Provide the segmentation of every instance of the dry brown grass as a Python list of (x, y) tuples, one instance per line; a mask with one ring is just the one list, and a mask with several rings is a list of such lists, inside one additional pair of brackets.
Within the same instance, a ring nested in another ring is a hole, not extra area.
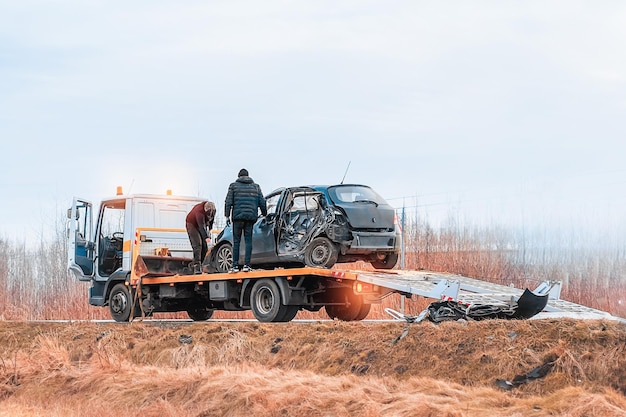
[[(405, 330), (404, 323), (355, 323), (323, 322), (304, 324), (219, 323), (215, 322), (159, 327), (148, 321), (129, 324), (49, 324), (0, 322), (0, 416), (238, 416), (512, 416), (626, 416), (626, 339), (624, 326), (613, 322), (561, 320), (499, 321), (410, 325), (408, 335), (396, 344), (390, 343)], [(469, 230), (459, 227), (435, 231), (424, 225), (408, 226), (406, 268), (458, 273), (503, 284), (534, 288), (542, 279), (558, 279), (564, 282), (563, 298), (626, 318), (625, 250), (533, 253), (503, 230)], [(65, 271), (65, 250), (62, 238), (35, 251), (0, 240), (0, 320), (67, 319), (108, 319), (108, 310), (87, 305), (87, 284), (74, 282)], [(511, 379), (557, 357), (549, 375), (506, 392), (495, 387), (495, 379)], [(373, 308), (368, 318), (388, 318), (383, 308), (401, 309), (401, 297), (393, 296)], [(417, 315), (431, 300), (404, 300), (404, 312)], [(251, 313), (216, 312), (214, 318), (252, 318)], [(299, 312), (297, 318), (327, 318), (323, 313)], [(338, 268), (369, 269), (368, 263), (359, 262)], [(192, 344), (181, 343), (181, 336), (191, 336)]]
[[(394, 345), (391, 341), (403, 331), (404, 323), (349, 323), (335, 322), (271, 324), (251, 323), (208, 323), (158, 325), (154, 323), (112, 324), (73, 323), (69, 324), (0, 323), (0, 416), (29, 415), (64, 416), (100, 416), (118, 415), (141, 416), (425, 416), (625, 416), (626, 399), (626, 327), (614, 322), (561, 320), (517, 321), (493, 321), (411, 325), (407, 336)], [(528, 371), (556, 355), (556, 365), (548, 375), (506, 392), (496, 388), (496, 378), (509, 379)]]

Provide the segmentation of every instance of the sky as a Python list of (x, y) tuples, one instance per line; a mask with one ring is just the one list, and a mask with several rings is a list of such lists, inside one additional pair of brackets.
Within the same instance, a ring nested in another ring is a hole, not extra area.
[(0, 222), (0, 238), (29, 242), (53, 238), (74, 195), (97, 203), (122, 186), (125, 193), (173, 193), (207, 197), (221, 210), (228, 186), (244, 166), (265, 193), (282, 186), (350, 182), (370, 185), (399, 210), (438, 225), (455, 218), (469, 223), (514, 226), (585, 228), (619, 234), (626, 231), (626, 116), (626, 3), (619, 1), (330, 1), (244, 0), (210, 1), (0, 0), (0, 190), (3, 195)]

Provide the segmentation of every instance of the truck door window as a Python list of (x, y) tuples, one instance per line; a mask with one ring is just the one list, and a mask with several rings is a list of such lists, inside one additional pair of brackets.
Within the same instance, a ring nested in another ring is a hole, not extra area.
[(125, 212), (124, 207), (110, 206), (105, 206), (101, 214), (98, 254), (100, 258), (98, 262), (100, 275), (107, 276), (122, 266), (123, 233), (124, 227), (124, 216)]

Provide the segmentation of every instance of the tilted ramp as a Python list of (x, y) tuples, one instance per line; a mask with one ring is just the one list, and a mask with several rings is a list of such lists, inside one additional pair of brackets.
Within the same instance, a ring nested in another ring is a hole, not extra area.
[[(507, 306), (515, 304), (524, 293), (524, 289), (479, 280), (454, 274), (425, 271), (407, 271), (403, 270), (379, 271), (367, 272), (359, 271), (356, 280), (391, 289), (404, 294), (411, 294), (439, 300), (451, 300), (467, 305), (484, 305)], [(538, 287), (531, 291), (536, 296), (547, 296), (548, 300), (542, 311), (532, 318), (561, 317), (588, 318), (611, 318), (622, 320), (606, 312), (560, 299), (561, 282), (556, 281), (544, 281)]]

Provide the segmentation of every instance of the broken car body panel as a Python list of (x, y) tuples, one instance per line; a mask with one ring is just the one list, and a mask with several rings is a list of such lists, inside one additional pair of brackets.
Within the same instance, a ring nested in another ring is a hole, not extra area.
[(368, 186), (356, 184), (342, 184), (331, 186), (313, 186), (314, 189), (324, 192), (325, 196), (337, 210), (339, 219), (335, 224), (343, 226), (350, 239), (342, 247), (340, 261), (347, 262), (355, 261), (363, 258), (355, 255), (363, 255), (388, 252), (398, 252), (400, 240), (395, 222), (395, 209), (387, 203), (385, 199)]

